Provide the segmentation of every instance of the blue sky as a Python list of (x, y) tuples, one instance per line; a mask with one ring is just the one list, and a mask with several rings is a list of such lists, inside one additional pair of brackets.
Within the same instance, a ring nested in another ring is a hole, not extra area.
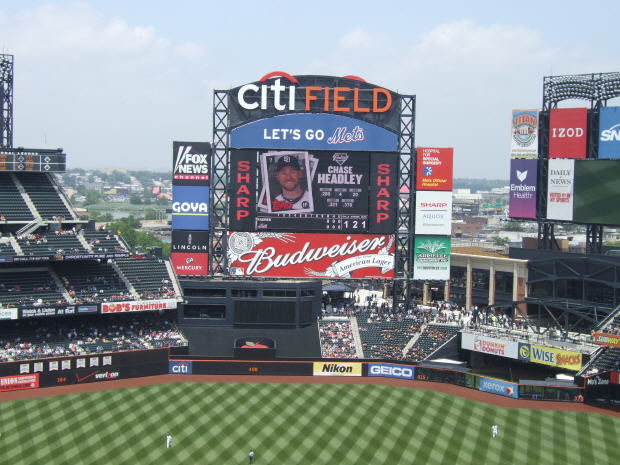
[(537, 108), (541, 105), (543, 75), (620, 71), (615, 2), (539, 2), (340, 2), (326, 1), (302, 2), (96, 1), (86, 2), (0, 1), (0, 51), (15, 55), (15, 146), (66, 149), (69, 167), (167, 170), (171, 164), (172, 140), (211, 140), (213, 89), (225, 89), (258, 79), (269, 71), (280, 70), (295, 74), (358, 75), (371, 82), (405, 94), (417, 95), (416, 146), (455, 147), (455, 177), (509, 178), (510, 113), (513, 108)]

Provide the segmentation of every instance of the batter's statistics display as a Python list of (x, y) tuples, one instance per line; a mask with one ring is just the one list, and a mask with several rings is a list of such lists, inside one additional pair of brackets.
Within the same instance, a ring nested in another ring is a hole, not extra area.
[(394, 233), (396, 224), (398, 154), (394, 152), (372, 152), (305, 150), (270, 150), (232, 149), (231, 157), (230, 229), (236, 231), (314, 231)]
[(394, 235), (346, 234), (276, 233), (259, 233), (235, 232), (228, 235), (228, 258), (230, 266), (230, 274), (234, 276), (316, 278), (330, 279), (339, 278), (394, 279), (394, 262), (395, 242)]

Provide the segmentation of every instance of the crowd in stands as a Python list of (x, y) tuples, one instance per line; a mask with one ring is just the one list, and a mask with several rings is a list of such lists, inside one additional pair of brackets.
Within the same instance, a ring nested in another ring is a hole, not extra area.
[(104, 352), (181, 346), (188, 344), (173, 322), (173, 316), (165, 313), (149, 312), (148, 314), (134, 315), (115, 315), (91, 317), (75, 317), (56, 320), (46, 320), (44, 324), (37, 320), (6, 322), (0, 328), (0, 362)]
[(350, 321), (332, 321), (322, 320), (319, 325), (319, 330), (321, 345), (321, 355), (325, 358), (357, 358), (356, 347)]

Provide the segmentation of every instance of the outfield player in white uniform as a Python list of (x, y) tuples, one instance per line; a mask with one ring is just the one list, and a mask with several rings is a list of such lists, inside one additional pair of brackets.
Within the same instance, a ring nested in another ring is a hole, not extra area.
[(166, 447), (168, 450), (171, 446), (172, 442), (172, 437), (170, 433), (167, 433), (166, 438)]
[(492, 426), (492, 437), (495, 438), (497, 437), (498, 433), (498, 424), (497, 426), (496, 424)]
[(253, 464), (254, 452), (253, 450), (250, 450), (249, 455), (249, 461), (250, 465), (252, 465)]

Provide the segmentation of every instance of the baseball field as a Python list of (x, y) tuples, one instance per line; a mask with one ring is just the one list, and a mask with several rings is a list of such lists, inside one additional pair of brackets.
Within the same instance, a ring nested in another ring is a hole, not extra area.
[[(428, 390), (375, 385), (230, 383), (174, 383), (0, 402), (0, 464), (247, 464), (249, 449), (255, 449), (255, 465), (336, 464), (608, 464), (620, 462), (620, 418), (600, 414), (500, 407)], [(165, 437), (168, 432), (173, 436), (172, 448), (166, 450)], [(493, 424), (498, 424), (499, 436), (492, 439)]]

